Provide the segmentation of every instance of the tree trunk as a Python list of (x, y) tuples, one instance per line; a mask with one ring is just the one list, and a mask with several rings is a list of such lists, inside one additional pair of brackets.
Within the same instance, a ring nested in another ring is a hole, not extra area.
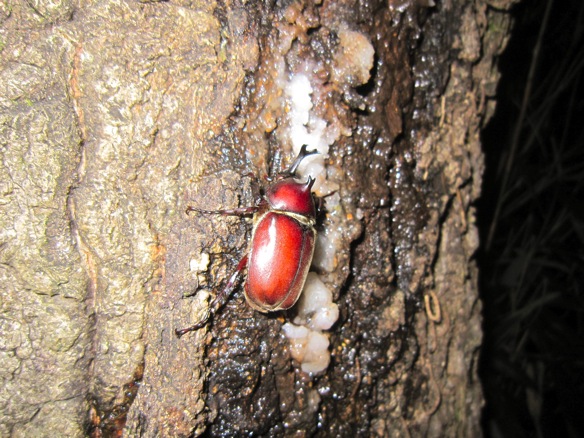
[[(482, 393), (476, 370), (482, 333), (474, 256), (478, 243), (473, 202), (479, 197), (483, 162), (478, 133), (493, 111), (497, 72), (492, 63), (507, 41), (511, 0), (439, 1), (424, 0), (285, 2), (171, 0), (167, 2), (42, 0), (0, 5), (1, 125), (0, 226), (0, 436), (190, 436), (206, 432), (211, 436), (479, 436)], [(321, 213), (314, 269), (332, 294), (341, 314), (331, 329), (316, 332), (329, 341), (330, 363), (323, 371), (307, 372), (309, 360), (295, 352), (281, 328), (285, 322), (300, 321), (294, 309), (269, 315), (250, 310), (240, 287), (204, 327), (177, 340), (173, 331), (204, 318), (209, 297), (221, 289), (246, 251), (252, 224), (237, 218), (184, 214), (187, 206), (214, 209), (252, 205), (250, 173), (272, 175), (292, 160), (294, 148), (303, 143), (320, 148), (327, 167), (320, 177), (326, 210)]]

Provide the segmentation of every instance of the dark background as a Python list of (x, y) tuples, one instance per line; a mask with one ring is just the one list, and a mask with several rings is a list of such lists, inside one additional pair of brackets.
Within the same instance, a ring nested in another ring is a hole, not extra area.
[(478, 205), (481, 247), (478, 257), (481, 272), (480, 287), (484, 308), (484, 327), (485, 335), (480, 372), (487, 403), (483, 413), (483, 426), (486, 437), (575, 437), (584, 435), (583, 395), (584, 391), (584, 297), (581, 292), (584, 281), (584, 207), (583, 198), (584, 176), (584, 101), (582, 97), (582, 72), (584, 65), (584, 3), (580, 0), (535, 0), (519, 2), (512, 10), (515, 22), (510, 41), (499, 63), (502, 76), (498, 90), (496, 113), (481, 136), (487, 163), (482, 197)]

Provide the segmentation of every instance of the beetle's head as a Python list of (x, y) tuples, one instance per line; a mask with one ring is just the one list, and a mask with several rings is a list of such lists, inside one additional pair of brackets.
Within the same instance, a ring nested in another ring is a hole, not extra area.
[(283, 179), (275, 183), (268, 188), (266, 193), (266, 197), (272, 209), (302, 215), (314, 220), (316, 216), (316, 209), (314, 199), (311, 192), (315, 179), (309, 176), (306, 182), (299, 182), (291, 177)]

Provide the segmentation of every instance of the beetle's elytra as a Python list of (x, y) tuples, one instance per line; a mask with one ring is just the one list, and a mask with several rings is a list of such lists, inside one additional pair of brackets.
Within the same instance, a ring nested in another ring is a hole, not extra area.
[(192, 326), (175, 331), (178, 337), (203, 327), (210, 316), (223, 306), (234, 289), (243, 270), (247, 268), (247, 278), (244, 288), (245, 297), (251, 307), (262, 312), (267, 312), (288, 309), (296, 303), (302, 291), (313, 257), (316, 235), (314, 226), (316, 221), (316, 206), (311, 190), (315, 180), (309, 176), (306, 182), (299, 182), (294, 179), (298, 166), (305, 157), (318, 152), (307, 151), (305, 144), (289, 169), (279, 174), (277, 180), (266, 189), (265, 194), (254, 206), (227, 210), (203, 210), (192, 207), (186, 209), (187, 214), (192, 211), (204, 214), (216, 214), (242, 216), (254, 215), (254, 224), (252, 237), (248, 252), (241, 260), (224, 289), (218, 293), (211, 303), (209, 313), (200, 321)]

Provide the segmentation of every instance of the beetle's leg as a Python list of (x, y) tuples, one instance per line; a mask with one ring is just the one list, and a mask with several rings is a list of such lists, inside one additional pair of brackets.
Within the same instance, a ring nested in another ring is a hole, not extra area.
[(248, 257), (247, 253), (240, 261), (237, 266), (236, 271), (233, 273), (225, 287), (218, 293), (212, 301), (204, 317), (197, 323), (189, 327), (181, 329), (175, 329), (175, 333), (178, 338), (181, 338), (186, 333), (200, 329), (207, 323), (211, 315), (214, 315), (227, 301), (234, 289), (243, 270), (247, 265)]
[(216, 313), (225, 304), (232, 293), (234, 289), (243, 270), (247, 267), (248, 259), (248, 253), (239, 261), (235, 271), (230, 278), (227, 284), (216, 296), (212, 302), (210, 307), (213, 313)]
[(333, 191), (325, 195), (317, 196), (315, 196), (315, 205), (317, 212), (324, 210), (325, 206), (324, 202), (327, 197), (334, 195), (338, 191), (336, 190)]
[(304, 144), (301, 148), (300, 152), (294, 161), (289, 168), (281, 173), (282, 176), (294, 176), (301, 162), (305, 157), (311, 155), (319, 153), (316, 149), (309, 151), (306, 150), (308, 145)]
[[(259, 185), (259, 178), (252, 172), (247, 172), (249, 173), (242, 175), (250, 178), (250, 185), (255, 206), (260, 205), (263, 199), (260, 183)], [(264, 178), (268, 178), (265, 175)]]
[(211, 210), (199, 209), (191, 206), (187, 206), (186, 213), (195, 212), (206, 214), (218, 214), (232, 216), (247, 216), (252, 215), (259, 210), (259, 206), (244, 207), (240, 208), (219, 210)]

